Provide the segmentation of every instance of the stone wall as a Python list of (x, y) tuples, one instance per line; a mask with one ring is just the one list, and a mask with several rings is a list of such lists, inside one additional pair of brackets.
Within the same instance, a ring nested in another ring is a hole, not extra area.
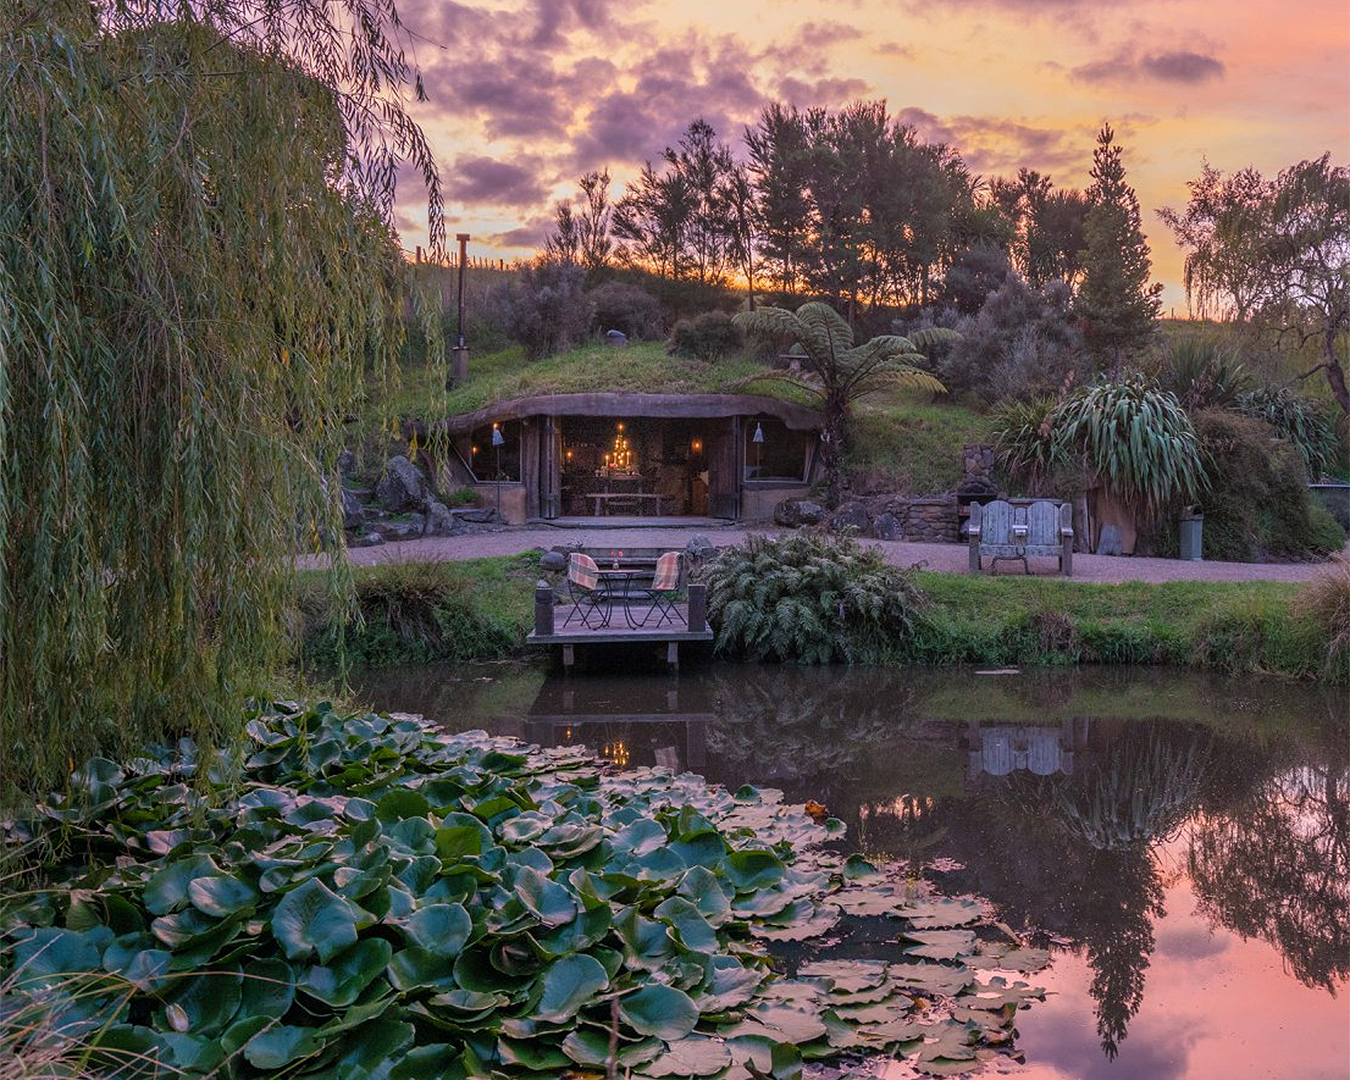
[(883, 539), (934, 542), (957, 542), (959, 528), (958, 505), (954, 496), (922, 497), (909, 497), (882, 495), (864, 501), (871, 528), (867, 534)]

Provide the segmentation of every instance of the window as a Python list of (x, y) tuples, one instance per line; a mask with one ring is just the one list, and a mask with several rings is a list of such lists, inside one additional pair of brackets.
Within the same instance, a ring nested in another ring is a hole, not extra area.
[(808, 450), (811, 443), (811, 434), (791, 430), (780, 420), (763, 417), (749, 417), (743, 422), (745, 475), (747, 481), (768, 480), (805, 482)]
[[(481, 427), (470, 433), (469, 460), (475, 479), (481, 483), (499, 480), (517, 483), (521, 478), (521, 425), (519, 421), (504, 421), (499, 424)], [(493, 440), (494, 431), (500, 432), (502, 442), (500, 446), (495, 446)]]

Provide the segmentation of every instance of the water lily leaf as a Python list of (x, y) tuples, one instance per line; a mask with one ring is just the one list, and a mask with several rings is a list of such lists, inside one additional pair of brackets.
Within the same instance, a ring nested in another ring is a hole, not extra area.
[(912, 928), (916, 930), (932, 930), (965, 926), (977, 921), (985, 915), (985, 907), (977, 901), (967, 898), (929, 897), (906, 902), (898, 909), (898, 914), (909, 920)]
[(719, 926), (730, 916), (731, 904), (716, 876), (707, 867), (695, 866), (689, 869), (680, 880), (677, 890), (678, 895), (690, 900), (711, 925)]
[(410, 818), (425, 818), (431, 808), (426, 796), (420, 792), (405, 788), (397, 788), (382, 796), (376, 804), (375, 815), (381, 823), (391, 823)]
[(188, 886), (195, 878), (219, 875), (220, 870), (208, 855), (194, 855), (171, 863), (148, 878), (145, 884), (142, 899), (147, 910), (156, 915), (165, 915), (189, 904)]
[(112, 932), (104, 927), (81, 931), (51, 928), (21, 931), (13, 950), (14, 970), (22, 972), (16, 977), (19, 986), (30, 991), (58, 985), (66, 981), (71, 974), (99, 969), (101, 953), (112, 941)]
[(463, 906), (458, 903), (448, 904), (431, 904), (416, 911), (400, 924), (414, 944), (435, 955), (452, 958), (462, 950), (472, 931), (472, 920)]
[(669, 924), (677, 933), (682, 944), (688, 949), (700, 952), (713, 952), (718, 948), (717, 933), (694, 905), (681, 897), (672, 897), (659, 904), (653, 912), (656, 918)]
[(665, 1052), (643, 1066), (643, 1074), (652, 1077), (679, 1076), (693, 1077), (712, 1076), (732, 1064), (731, 1052), (721, 1040), (695, 1034), (671, 1044)]
[(642, 817), (626, 825), (610, 837), (610, 844), (616, 851), (626, 853), (636, 858), (649, 854), (665, 846), (669, 841), (666, 831), (656, 820)]
[(630, 908), (614, 922), (625, 947), (625, 960), (630, 966), (652, 970), (660, 969), (674, 953), (674, 943), (669, 928), (663, 923), (647, 919), (639, 915), (635, 908)]
[[(435, 833), (436, 855), (447, 863), (457, 863), (467, 857), (482, 855), (485, 846), (484, 837), (485, 830), (476, 821), (471, 825), (454, 825), (437, 829)], [(455, 815), (460, 818), (468, 815)]]
[(353, 906), (348, 901), (334, 893), (316, 878), (312, 878), (285, 895), (278, 904), (271, 919), (272, 932), (289, 959), (303, 959), (315, 952), (324, 963), (357, 941), (356, 915)]
[(998, 969), (1029, 974), (1037, 972), (1049, 965), (1051, 956), (1049, 950), (1030, 948), (1009, 948), (983, 943), (978, 954), (964, 958), (965, 964), (971, 968), (982, 969)]
[(773, 886), (782, 879), (785, 868), (781, 859), (770, 850), (749, 849), (732, 852), (725, 860), (722, 872), (739, 892), (748, 892)]
[(167, 985), (169, 980), (164, 977), (169, 971), (172, 961), (172, 955), (164, 950), (147, 949), (134, 954), (125, 967), (117, 973), (138, 989), (147, 993), (159, 991)]
[(370, 938), (360, 941), (334, 958), (329, 965), (312, 967), (306, 973), (299, 987), (308, 995), (338, 1008), (350, 1006), (371, 982), (385, 972), (386, 967), (390, 964), (393, 952), (392, 946), (386, 940)]
[[(418, 947), (410, 947), (394, 952), (388, 963), (389, 978), (394, 987), (402, 991), (408, 992), (423, 988), (449, 989), (456, 985), (455, 958)], [(474, 985), (474, 990), (493, 990), (506, 987), (510, 982), (509, 978), (489, 966), (485, 969), (492, 975), (489, 985)]]
[(509, 843), (519, 845), (527, 844), (541, 836), (553, 825), (553, 818), (537, 811), (527, 811), (504, 821), (499, 825), (497, 831), (500, 838)]
[(609, 987), (609, 977), (604, 967), (596, 960), (584, 954), (563, 957), (549, 967), (542, 980), (542, 995), (535, 1012), (537, 1019), (548, 1022), (558, 1022), (571, 1019), (581, 1007), (597, 993)]
[(309, 1056), (319, 1050), (322, 1044), (316, 1039), (314, 1029), (289, 1025), (274, 1025), (257, 1033), (244, 1044), (242, 1052), (246, 1060), (258, 1069), (276, 1070), (298, 1059)]
[(973, 972), (961, 965), (921, 962), (917, 963), (891, 965), (889, 970), (891, 978), (906, 991), (926, 995), (955, 996), (975, 981)]
[(902, 940), (916, 943), (912, 945), (907, 944), (904, 949), (908, 954), (938, 960), (954, 960), (964, 954), (969, 954), (975, 951), (976, 939), (974, 931), (956, 929), (944, 930), (909, 931), (901, 935)]
[(240, 971), (225, 969), (179, 976), (174, 979), (171, 992), (166, 996), (166, 1008), (175, 1009), (181, 1021), (174, 1029), (197, 1035), (208, 1035), (227, 1027), (238, 1011), (242, 998), (242, 977)]
[(517, 1040), (502, 1037), (497, 1040), (498, 1055), (505, 1064), (541, 1073), (547, 1071), (551, 1073), (557, 1070), (565, 1068), (571, 1064), (570, 1060), (560, 1049), (545, 1042), (533, 1039)]
[[(386, 1017), (381, 1018), (362, 1024), (359, 1031), (359, 1037), (350, 1041), (350, 1047), (338, 1058), (334, 1071), (335, 1080), (387, 1080), (415, 1037), (415, 1030), (411, 1024)], [(435, 1074), (428, 1072), (422, 1074), (419, 1080), (429, 1080)]]
[(188, 898), (194, 907), (205, 914), (218, 918), (224, 918), (254, 906), (258, 897), (257, 890), (240, 878), (230, 875), (204, 875), (190, 880), (187, 887)]
[(996, 1011), (1008, 1006), (1020, 1007), (1028, 998), (1044, 998), (1044, 991), (1020, 981), (1010, 984), (1002, 977), (995, 977), (985, 984), (977, 984), (971, 993), (961, 995), (960, 1002), (968, 1008)]
[(514, 892), (527, 909), (547, 927), (558, 927), (574, 918), (577, 910), (576, 902), (571, 893), (562, 885), (530, 867), (523, 867), (516, 874)]
[(745, 1017), (778, 1041), (798, 1045), (810, 1042), (826, 1034), (826, 1026), (815, 1011), (807, 1011), (788, 1005), (760, 1004), (748, 1009)]
[(620, 999), (620, 1014), (625, 1023), (643, 1035), (654, 1036), (669, 1042), (681, 1039), (693, 1031), (699, 1016), (698, 1009), (688, 995), (673, 987), (653, 984)]
[(883, 961), (840, 960), (836, 961), (820, 961), (800, 966), (798, 975), (807, 978), (827, 978), (834, 989), (846, 992), (862, 991), (882, 984), (887, 978), (887, 966)]
[(294, 1000), (295, 986), (295, 976), (289, 965), (277, 958), (263, 958), (247, 964), (242, 973), (241, 996), (241, 1011), (243, 1015), (279, 1018), (285, 1014)]
[(857, 854), (852, 854), (846, 860), (842, 869), (842, 875), (845, 881), (860, 883), (869, 883), (878, 882), (884, 879), (884, 873), (862, 856)]

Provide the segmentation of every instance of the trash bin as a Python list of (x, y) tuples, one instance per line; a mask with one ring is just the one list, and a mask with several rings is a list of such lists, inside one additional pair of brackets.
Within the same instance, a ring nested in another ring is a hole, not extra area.
[(1186, 507), (1180, 518), (1180, 548), (1179, 559), (1186, 561), (1202, 561), (1202, 536), (1203, 514), (1199, 507)]

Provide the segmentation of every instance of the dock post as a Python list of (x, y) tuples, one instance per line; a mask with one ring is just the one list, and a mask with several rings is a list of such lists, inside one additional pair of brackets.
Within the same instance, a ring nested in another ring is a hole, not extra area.
[(667, 663), (673, 669), (678, 669), (678, 641), (669, 641), (667, 644)]
[(703, 632), (706, 628), (706, 585), (699, 583), (688, 585), (687, 629), (691, 632)]
[(574, 664), (575, 657), (574, 652), (574, 645), (565, 643), (562, 647), (562, 660), (565, 674), (569, 673)]
[(541, 579), (536, 583), (535, 596), (535, 612), (534, 629), (536, 635), (542, 637), (551, 636), (554, 632), (554, 617), (555, 607), (554, 594), (552, 588), (546, 580)]

